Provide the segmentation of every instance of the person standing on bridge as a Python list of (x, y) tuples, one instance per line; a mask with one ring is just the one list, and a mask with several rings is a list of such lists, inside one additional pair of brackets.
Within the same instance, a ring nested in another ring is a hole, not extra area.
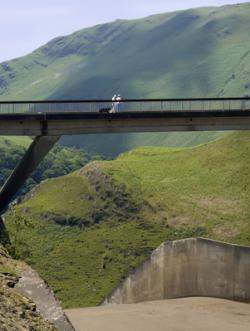
[(115, 93), (114, 96), (112, 98), (112, 106), (109, 112), (110, 113), (115, 113), (115, 105), (116, 97), (117, 97)]
[(121, 110), (121, 101), (122, 99), (120, 94), (118, 94), (116, 98), (115, 107), (115, 112), (120, 112)]

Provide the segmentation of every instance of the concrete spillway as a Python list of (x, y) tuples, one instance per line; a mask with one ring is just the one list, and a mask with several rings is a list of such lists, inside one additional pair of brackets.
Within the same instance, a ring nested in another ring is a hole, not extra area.
[(147, 301), (196, 296), (205, 297), (215, 297), (246, 302), (250, 302), (250, 247), (243, 247), (205, 239), (201, 238), (194, 238), (190, 239), (169, 242), (165, 242), (151, 254), (150, 258), (141, 265), (124, 280), (122, 284), (109, 295), (104, 302), (104, 304), (115, 303), (135, 303)]
[(155, 331), (218, 331), (249, 331), (250, 327), (250, 318), (249, 305), (247, 304), (214, 298), (187, 298), (167, 300), (155, 301), (133, 304), (115, 305), (108, 305), (104, 306), (79, 309), (72, 309), (65, 311), (68, 317), (77, 331)]

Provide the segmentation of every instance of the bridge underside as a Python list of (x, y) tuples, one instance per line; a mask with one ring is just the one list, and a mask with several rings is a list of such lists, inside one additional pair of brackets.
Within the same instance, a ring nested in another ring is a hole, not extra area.
[(35, 136), (58, 136), (63, 135), (86, 134), (108, 133), (143, 132), (192, 131), (201, 131), (242, 130), (250, 130), (250, 112), (248, 111), (186, 112), (146, 112), (131, 112), (110, 114), (88, 113), (63, 113), (3, 114), (0, 115), (0, 135)]

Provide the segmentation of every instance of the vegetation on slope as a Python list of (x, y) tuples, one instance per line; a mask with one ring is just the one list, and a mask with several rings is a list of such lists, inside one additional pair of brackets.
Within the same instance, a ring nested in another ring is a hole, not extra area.
[[(99, 25), (78, 31), (69, 36), (57, 38), (27, 56), (7, 62), (1, 63), (1, 90), (2, 98), (50, 98), (52, 92), (54, 97), (67, 98), (109, 98), (118, 90), (126, 96), (135, 97), (141, 96), (148, 97), (179, 97), (227, 95), (244, 95), (248, 93), (250, 87), (247, 73), (249, 69), (249, 25), (250, 5), (248, 3), (239, 5), (193, 9), (152, 16), (137, 20), (118, 20), (114, 22)], [(26, 92), (22, 89), (27, 86)], [(53, 89), (50, 84), (55, 85)]]
[(67, 176), (47, 181), (38, 187), (25, 201), (10, 212), (7, 218), (7, 226), (12, 243), (12, 248), (17, 256), (24, 258), (37, 269), (53, 288), (66, 307), (97, 305), (126, 275), (130, 270), (138, 265), (155, 248), (163, 241), (198, 236), (204, 236), (239, 244), (250, 245), (250, 179), (249, 175), (250, 149), (250, 133), (233, 133), (218, 141), (193, 148), (182, 149), (152, 148), (140, 148), (120, 156), (117, 160), (91, 163), (81, 170)]
[[(86, 164), (92, 159), (98, 158), (98, 156), (90, 157), (87, 153), (82, 150), (77, 150), (73, 148), (69, 148), (56, 145), (41, 164), (31, 177), (27, 180), (26, 184), (22, 190), (21, 194), (25, 194), (42, 181), (46, 179), (61, 176), (69, 173), (80, 168)], [(0, 140), (0, 186), (4, 184), (5, 181), (14, 169), (15, 167), (21, 159), (25, 152), (31, 142), (31, 139), (26, 137), (20, 138), (13, 137), (9, 138), (2, 137)]]
[[(169, 97), (244, 96), (250, 94), (249, 72), (250, 68), (249, 33), (250, 23), (250, 3), (240, 5), (226, 6), (218, 8), (202, 8), (151, 16), (143, 19), (126, 21), (121, 20), (84, 29), (66, 37), (58, 37), (29, 55), (0, 65), (0, 99), (44, 99), (57, 98), (61, 99), (74, 98), (111, 98), (113, 94), (119, 92), (126, 98), (137, 97)], [(208, 141), (214, 135), (204, 133), (202, 138), (191, 133), (184, 135), (163, 134), (119, 135), (97, 135), (72, 138), (66, 140), (66, 144), (83, 147), (90, 151), (94, 146), (96, 154), (114, 155), (139, 145), (166, 145), (185, 146), (187, 140), (192, 144)]]
[(190, 147), (218, 139), (219, 138), (228, 134), (228, 132), (223, 131), (216, 132), (213, 131), (209, 132), (189, 132), (181, 133), (183, 132), (152, 133), (148, 133), (108, 134), (103, 134), (93, 135), (93, 134), (82, 136), (63, 136), (60, 141), (62, 145), (70, 147), (83, 148), (83, 146), (90, 155), (101, 155), (105, 158), (109, 157), (113, 158), (118, 156), (121, 153), (132, 149), (139, 146), (156, 146), (179, 147)]

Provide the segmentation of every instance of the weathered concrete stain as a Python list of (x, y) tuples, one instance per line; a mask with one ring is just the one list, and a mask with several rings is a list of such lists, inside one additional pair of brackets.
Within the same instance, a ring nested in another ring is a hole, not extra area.
[(246, 302), (250, 302), (250, 247), (244, 247), (206, 239), (202, 238), (192, 238), (190, 239), (166, 242), (153, 251), (150, 257), (125, 279), (123, 283), (117, 288), (105, 299), (104, 304), (113, 303), (133, 303), (156, 300), (185, 297), (198, 296), (215, 297)]

